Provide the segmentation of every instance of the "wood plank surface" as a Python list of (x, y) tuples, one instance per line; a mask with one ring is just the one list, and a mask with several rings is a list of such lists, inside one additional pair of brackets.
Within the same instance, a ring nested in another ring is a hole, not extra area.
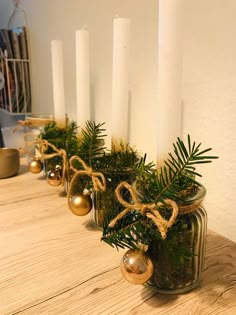
[(210, 231), (208, 232), (207, 252), (203, 277), (199, 287), (189, 293), (181, 295), (166, 295), (157, 293), (140, 285), (132, 285), (126, 282), (121, 275), (119, 268), (120, 259), (125, 251), (117, 251), (100, 241), (101, 232), (92, 222), (89, 215), (82, 217), (77, 217), (70, 212), (67, 205), (67, 199), (61, 196), (62, 188), (49, 186), (41, 175), (33, 175), (21, 169), (20, 175), (0, 181), (0, 315), (19, 314), (58, 314), (75, 315), (86, 314), (90, 315), (105, 314), (155, 314), (208, 315), (225, 314), (232, 315), (236, 314), (236, 244)]
[(62, 194), (64, 190), (61, 186), (57, 187), (53, 187), (45, 184), (45, 175), (42, 171), (40, 174), (33, 174), (28, 171), (28, 166), (26, 165), (26, 161), (25, 159), (20, 168), (18, 175), (16, 176), (4, 179), (0, 179), (0, 206), (9, 203), (18, 202), (19, 200), (30, 199), (37, 197), (42, 197), (46, 195), (57, 194)]

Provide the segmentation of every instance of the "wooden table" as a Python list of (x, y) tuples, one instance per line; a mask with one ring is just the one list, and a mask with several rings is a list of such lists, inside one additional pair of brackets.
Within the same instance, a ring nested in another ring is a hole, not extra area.
[(124, 252), (118, 252), (99, 240), (102, 232), (95, 228), (89, 216), (77, 217), (71, 213), (67, 206), (67, 199), (61, 196), (62, 188), (49, 186), (41, 175), (35, 175), (28, 172), (26, 166), (22, 165), (18, 176), (0, 180), (0, 314), (54, 314), (58, 315), (65, 314), (77, 315), (86, 314), (177, 314), (212, 315), (221, 314), (236, 315), (236, 244), (213, 232), (208, 232), (207, 252), (204, 275), (200, 286), (191, 292), (183, 295), (166, 295), (158, 294), (142, 286), (129, 284), (122, 277), (119, 268), (120, 257)]

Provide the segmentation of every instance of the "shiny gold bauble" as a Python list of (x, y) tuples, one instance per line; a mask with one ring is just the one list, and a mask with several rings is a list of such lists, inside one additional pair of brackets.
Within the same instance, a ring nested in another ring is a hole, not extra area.
[(61, 165), (56, 165), (55, 168), (55, 170), (61, 172), (62, 170), (62, 169)]
[(43, 167), (42, 163), (40, 159), (35, 159), (31, 161), (29, 165), (29, 171), (35, 174), (37, 174), (41, 172), (43, 168)]
[(52, 170), (54, 171), (49, 171), (47, 174), (47, 180), (48, 184), (50, 184), (52, 186), (58, 186), (60, 185), (62, 180), (61, 175), (61, 173), (57, 170)]
[(120, 267), (122, 274), (127, 281), (133, 284), (142, 284), (146, 282), (152, 276), (154, 268), (151, 260), (143, 251), (139, 250), (135, 250), (131, 249), (132, 250), (128, 250), (122, 258), (120, 265)]
[(78, 194), (77, 195), (71, 196), (68, 201), (68, 204), (70, 209), (75, 215), (79, 216), (83, 216), (87, 214), (91, 211), (92, 207), (92, 201), (90, 195)]

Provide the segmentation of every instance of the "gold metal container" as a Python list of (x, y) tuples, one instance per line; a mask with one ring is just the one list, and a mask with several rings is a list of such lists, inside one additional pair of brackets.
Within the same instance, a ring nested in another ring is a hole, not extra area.
[(14, 148), (0, 148), (0, 179), (1, 179), (13, 176), (17, 174), (19, 170), (20, 164), (20, 157), (19, 150), (18, 150)]

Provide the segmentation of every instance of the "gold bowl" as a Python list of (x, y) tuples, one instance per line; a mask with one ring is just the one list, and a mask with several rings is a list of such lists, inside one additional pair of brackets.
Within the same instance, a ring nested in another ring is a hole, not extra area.
[(0, 148), (0, 179), (1, 179), (13, 176), (17, 174), (19, 170), (20, 164), (20, 157), (19, 150), (18, 150), (14, 148)]

